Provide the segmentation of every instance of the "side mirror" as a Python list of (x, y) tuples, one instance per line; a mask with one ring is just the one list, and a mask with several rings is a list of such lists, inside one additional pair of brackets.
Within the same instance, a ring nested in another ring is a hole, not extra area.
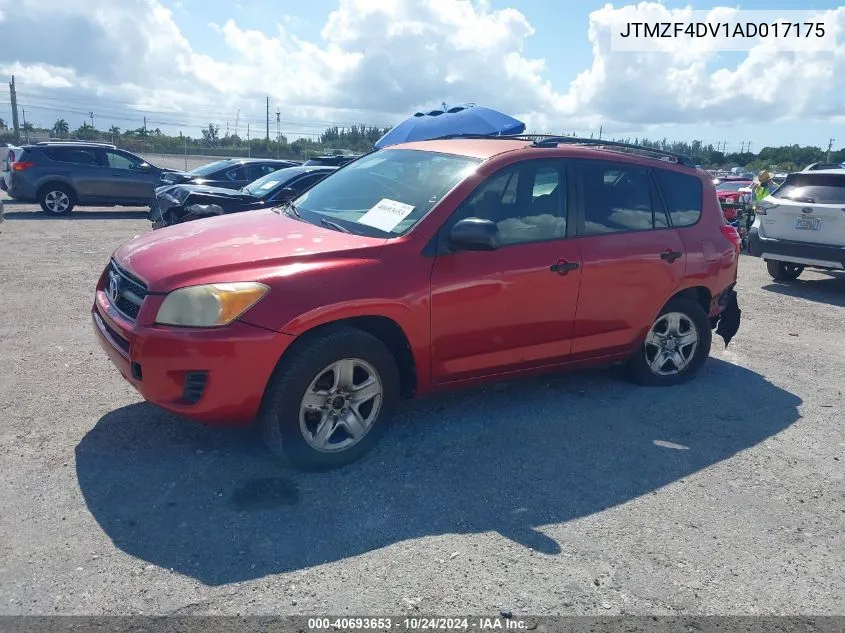
[(458, 222), (452, 227), (449, 238), (449, 244), (457, 250), (480, 251), (489, 251), (499, 249), (500, 243), (497, 226), (493, 221), (477, 218), (466, 218)]
[(151, 165), (148, 163), (144, 162), (137, 165), (136, 169), (143, 172), (147, 172), (151, 170)]

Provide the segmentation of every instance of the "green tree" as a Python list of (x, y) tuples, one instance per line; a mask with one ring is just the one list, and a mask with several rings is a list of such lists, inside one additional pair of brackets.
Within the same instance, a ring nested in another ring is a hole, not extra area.
[(212, 147), (216, 147), (218, 143), (219, 139), (219, 126), (215, 126), (213, 123), (209, 123), (207, 128), (202, 129), (203, 138), (207, 145)]
[(54, 125), (52, 129), (52, 133), (60, 139), (65, 138), (69, 135), (70, 130), (68, 122), (65, 119), (61, 118), (54, 123)]
[(83, 123), (74, 133), (76, 137), (81, 140), (85, 140), (90, 141), (96, 140), (97, 136), (97, 130), (91, 125), (84, 121)]

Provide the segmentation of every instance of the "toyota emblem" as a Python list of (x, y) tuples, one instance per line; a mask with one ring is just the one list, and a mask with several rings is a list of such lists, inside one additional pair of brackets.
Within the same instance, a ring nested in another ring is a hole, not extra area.
[(810, 207), (805, 207), (801, 209), (802, 213), (807, 214), (809, 214), (813, 212), (813, 209)]
[(120, 280), (118, 276), (113, 274), (110, 278), (109, 283), (107, 290), (107, 295), (114, 304), (117, 300), (120, 292)]

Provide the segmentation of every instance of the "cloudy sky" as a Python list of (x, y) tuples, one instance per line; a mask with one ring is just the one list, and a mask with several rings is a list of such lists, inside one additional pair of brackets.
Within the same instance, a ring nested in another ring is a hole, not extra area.
[[(61, 116), (77, 127), (93, 112), (96, 127), (139, 128), (146, 114), (148, 126), (195, 136), (210, 120), (242, 135), (264, 135), (266, 96), (270, 99), (273, 135), (278, 108), (281, 130), (290, 137), (317, 133), (328, 124), (364, 123), (388, 126), (417, 111), (445, 103), (475, 102), (502, 110), (525, 120), (530, 131), (591, 133), (603, 126), (606, 134), (726, 142), (730, 152), (749, 140), (754, 151), (767, 144), (805, 144), (845, 146), (845, 8), (830, 0), (811, 3), (837, 25), (839, 46), (835, 52), (780, 53), (759, 45), (746, 52), (721, 52), (675, 43), (659, 53), (611, 52), (610, 30), (638, 6), (577, 0), (85, 0), (0, 0), (0, 77), (14, 74), (27, 120), (48, 127)], [(769, 1), (732, 3), (734, 9), (803, 9), (801, 1)], [(661, 19), (672, 20), (690, 3), (639, 4)], [(12, 119), (6, 92), (0, 98), (0, 119)], [(694, 2), (694, 9), (711, 9), (719, 3)]]

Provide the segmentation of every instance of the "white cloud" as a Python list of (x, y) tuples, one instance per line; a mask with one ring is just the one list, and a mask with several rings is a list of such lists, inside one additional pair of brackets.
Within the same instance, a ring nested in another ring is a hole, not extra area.
[[(4, 45), (0, 51), (0, 72), (15, 72), (20, 85), (55, 90), (79, 91), (137, 107), (194, 115), (207, 121), (239, 107), (262, 114), (265, 94), (282, 107), (285, 118), (388, 123), (419, 109), (444, 101), (451, 103), (473, 101), (520, 116), (532, 128), (574, 131), (604, 124), (606, 129), (643, 129), (656, 124), (722, 124), (734, 122), (840, 118), (845, 86), (845, 43), (834, 53), (781, 53), (758, 45), (736, 66), (718, 69), (718, 52), (702, 42), (692, 46), (669, 43), (666, 53), (613, 53), (610, 49), (610, 28), (621, 20), (640, 19), (644, 10), (660, 21), (680, 20), (686, 10), (671, 10), (656, 2), (618, 8), (608, 5), (591, 13), (584, 44), (592, 47), (593, 63), (574, 78), (561, 80), (544, 60), (525, 56), (524, 44), (542, 25), (531, 25), (525, 15), (513, 8), (491, 10), (487, 1), (451, 0), (341, 0), (325, 21), (318, 41), (306, 41), (291, 32), (298, 20), (285, 16), (261, 31), (246, 29), (234, 17), (222, 24), (210, 25), (209, 32), (219, 39), (220, 54), (199, 54), (176, 25), (171, 12), (156, 0), (62, 0), (0, 0), (0, 19), (4, 19)], [(841, 36), (845, 31), (845, 7), (832, 14)], [(51, 23), (50, 38), (31, 38), (44, 23)]]

